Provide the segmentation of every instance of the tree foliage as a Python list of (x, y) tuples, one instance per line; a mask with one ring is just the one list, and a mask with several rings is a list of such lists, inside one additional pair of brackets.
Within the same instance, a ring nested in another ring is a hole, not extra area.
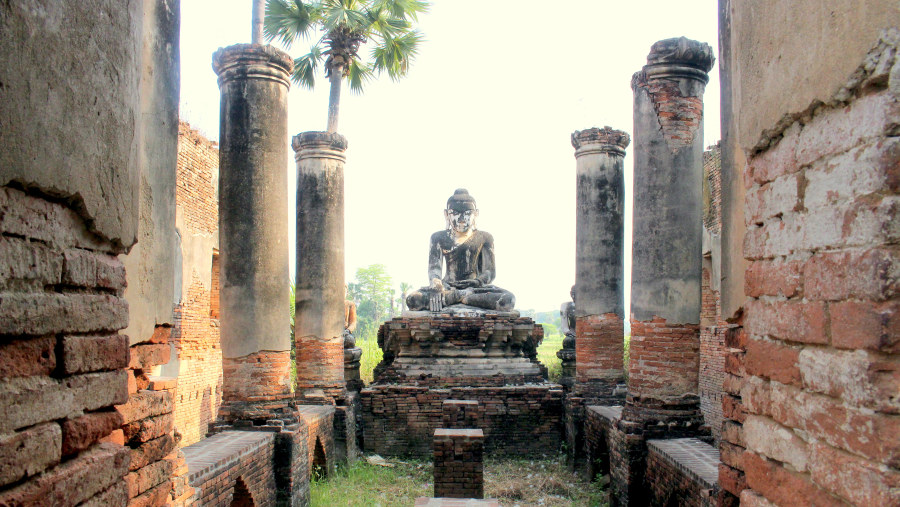
[(383, 264), (374, 264), (367, 267), (357, 269), (354, 282), (348, 284), (348, 297), (357, 304), (358, 329), (357, 334), (364, 337), (376, 330), (379, 325), (390, 317), (392, 298), (394, 291), (392, 287), (392, 280)]
[[(305, 2), (301, 0), (268, 0), (264, 25), (265, 40), (277, 41), (288, 49), (298, 40), (313, 41), (307, 53), (295, 59), (292, 80), (299, 85), (312, 89), (315, 84), (315, 77), (320, 68), (331, 83), (329, 106), (328, 132), (336, 132), (341, 78), (346, 79), (352, 91), (360, 93), (365, 83), (377, 74), (386, 73), (393, 80), (397, 80), (406, 74), (422, 40), (422, 34), (412, 26), (419, 14), (427, 11), (429, 4), (421, 0), (321, 0)], [(371, 51), (367, 59), (359, 55), (362, 44), (370, 43)]]

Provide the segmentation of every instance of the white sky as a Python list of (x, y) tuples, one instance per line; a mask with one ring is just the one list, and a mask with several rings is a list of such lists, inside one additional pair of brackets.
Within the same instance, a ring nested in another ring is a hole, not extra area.
[[(567, 0), (549, 3), (530, 0), (438, 0), (419, 20), (426, 40), (407, 77), (396, 83), (385, 76), (369, 83), (363, 95), (352, 95), (345, 86), (342, 96), (339, 131), (349, 140), (345, 170), (345, 240), (347, 281), (352, 281), (357, 268), (382, 262), (398, 288), (402, 280), (416, 287), (427, 284), (427, 251), (429, 234), (444, 227), (442, 209), (455, 188), (464, 187), (476, 198), (480, 212), (478, 227), (494, 234), (498, 272), (495, 284), (515, 293), (518, 309), (553, 310), (566, 300), (575, 275), (575, 161), (569, 135), (575, 130), (607, 125), (632, 133), (631, 75), (642, 67), (653, 41), (682, 35), (711, 44), (718, 58), (716, 0), (645, 0), (638, 2)], [(218, 138), (219, 94), (210, 56), (219, 47), (250, 40), (250, 0), (183, 0), (181, 25), (181, 117), (214, 141)], [(292, 86), (289, 97), (289, 134), (325, 129), (328, 89), (322, 75), (314, 92)], [(706, 89), (705, 146), (719, 140), (719, 89), (717, 66)], [(626, 252), (630, 252), (632, 154), (629, 146), (626, 158)], [(289, 216), (293, 225), (296, 179), (293, 151), (289, 149)], [(302, 42), (290, 52), (295, 58), (309, 46)], [(630, 269), (630, 255), (626, 255), (626, 280)], [(290, 271), (294, 273), (294, 250), (292, 246)]]

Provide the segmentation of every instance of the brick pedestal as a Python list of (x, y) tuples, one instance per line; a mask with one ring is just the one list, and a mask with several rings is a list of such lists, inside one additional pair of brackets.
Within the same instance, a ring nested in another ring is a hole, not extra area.
[(444, 428), (435, 430), (434, 439), (434, 496), (449, 498), (469, 498), (480, 499), (484, 497), (483, 465), (483, 453), (484, 435), (481, 429), (449, 429)]

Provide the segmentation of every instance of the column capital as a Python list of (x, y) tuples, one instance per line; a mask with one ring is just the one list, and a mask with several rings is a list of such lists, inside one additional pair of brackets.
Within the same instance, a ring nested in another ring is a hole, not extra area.
[(630, 143), (631, 139), (628, 133), (606, 126), (601, 129), (596, 127), (588, 129), (573, 132), (571, 136), (571, 141), (572, 145), (576, 150), (575, 156), (578, 157), (586, 153), (605, 152), (613, 153), (624, 156), (625, 150)]
[(271, 45), (249, 44), (236, 44), (231, 46), (220, 48), (213, 53), (212, 66), (218, 77), (218, 84), (221, 89), (223, 84), (233, 80), (248, 79), (266, 79), (275, 81), (289, 88), (290, 84), (289, 79), (293, 69), (293, 61), (288, 54)]
[(299, 162), (300, 160), (311, 157), (318, 158), (329, 158), (344, 161), (346, 160), (345, 152), (348, 146), (348, 140), (342, 135), (334, 132), (314, 131), (309, 131), (295, 135), (292, 139), (292, 147), (295, 152), (295, 160)]
[(647, 63), (632, 79), (633, 88), (637, 82), (653, 78), (676, 77), (693, 79), (707, 83), (709, 79), (708, 73), (713, 67), (715, 60), (712, 47), (708, 44), (682, 37), (659, 40), (652, 45), (647, 58)]

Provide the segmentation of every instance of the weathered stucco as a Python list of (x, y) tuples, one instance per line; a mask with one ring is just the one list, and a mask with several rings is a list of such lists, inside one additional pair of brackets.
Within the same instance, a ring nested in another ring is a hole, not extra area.
[(0, 186), (12, 182), (69, 202), (88, 222), (93, 231), (125, 249), (134, 244), (137, 234), (139, 159), (137, 128), (141, 106), (139, 96), (141, 36), (142, 10), (142, 1), (90, 0), (75, 2), (36, 0), (27, 2), (0, 2), (0, 123)]
[(239, 44), (218, 50), (213, 57), (213, 67), (219, 77), (220, 92), (219, 205), (221, 337), (222, 350), (225, 358), (237, 358), (261, 351), (290, 351), (289, 292), (289, 258), (287, 204), (287, 98), (292, 62), (288, 55), (270, 46)]
[(744, 301), (744, 272), (747, 267), (742, 254), (744, 231), (744, 189), (741, 173), (746, 164), (747, 152), (757, 145), (768, 130), (792, 121), (816, 102), (826, 102), (845, 85), (847, 79), (877, 40), (883, 27), (900, 26), (900, 4), (895, 0), (833, 0), (826, 9), (819, 0), (784, 2), (773, 0), (719, 0), (722, 155), (722, 316), (727, 319), (736, 317)]
[(128, 285), (125, 295), (130, 307), (129, 327), (125, 331), (133, 345), (152, 337), (156, 325), (171, 325), (173, 321), (172, 305), (176, 247), (175, 240), (175, 169), (177, 150), (179, 84), (179, 0), (145, 0), (142, 21), (144, 35), (142, 48), (140, 86), (141, 101), (138, 120), (138, 158), (140, 170), (140, 192), (138, 228), (138, 242), (123, 260), (128, 274)]

